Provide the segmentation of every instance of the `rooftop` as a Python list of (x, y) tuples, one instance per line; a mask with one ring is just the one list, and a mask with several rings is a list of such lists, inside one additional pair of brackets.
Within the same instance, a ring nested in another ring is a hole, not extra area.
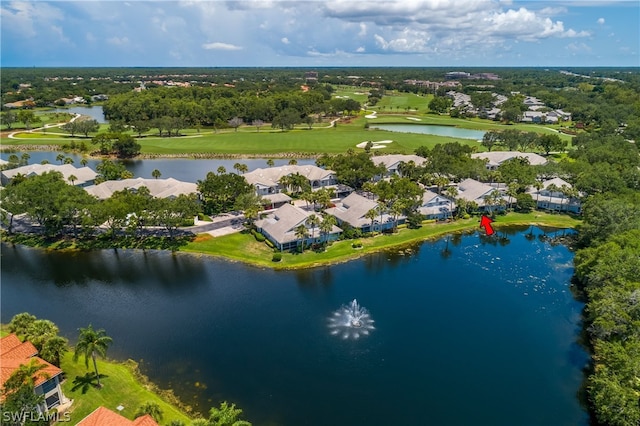
[(130, 420), (117, 413), (114, 412), (102, 406), (100, 406), (90, 414), (79, 422), (78, 421), (77, 426), (158, 426), (158, 424), (149, 414), (139, 417), (134, 420)]
[(126, 179), (114, 181), (106, 181), (97, 185), (85, 187), (85, 190), (90, 194), (95, 196), (100, 199), (105, 199), (111, 197), (114, 192), (122, 191), (126, 189), (131, 189), (136, 190), (142, 187), (147, 187), (153, 197), (160, 198), (168, 198), (177, 197), (182, 194), (187, 195), (197, 192), (197, 185), (194, 183), (180, 181), (172, 178), (162, 179), (152, 179), (137, 178), (133, 179)]
[(301, 166), (297, 165), (286, 165), (267, 168), (259, 168), (247, 173), (243, 175), (245, 179), (249, 184), (254, 185), (258, 184), (269, 187), (277, 186), (280, 179), (285, 176), (297, 173), (306, 177), (309, 181), (322, 180), (335, 173), (334, 171), (325, 169), (312, 165), (305, 165)]

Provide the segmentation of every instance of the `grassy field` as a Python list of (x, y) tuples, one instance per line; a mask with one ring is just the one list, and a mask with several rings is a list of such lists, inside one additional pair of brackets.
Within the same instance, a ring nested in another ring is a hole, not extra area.
[(83, 357), (75, 363), (72, 358), (72, 353), (67, 353), (62, 361), (61, 366), (65, 372), (67, 379), (63, 385), (63, 391), (67, 397), (74, 400), (71, 416), (71, 424), (75, 424), (100, 406), (104, 406), (117, 413), (116, 407), (120, 405), (125, 406), (120, 414), (132, 420), (136, 411), (140, 405), (150, 401), (159, 404), (163, 413), (161, 424), (167, 424), (174, 420), (180, 420), (187, 424), (191, 421), (187, 415), (164, 401), (138, 381), (128, 366), (122, 364), (98, 360), (98, 371), (108, 377), (101, 379), (103, 386), (100, 390), (90, 386), (84, 394), (81, 389), (73, 390), (75, 376), (83, 376), (93, 368), (90, 361), (90, 369), (86, 369)]
[[(381, 235), (371, 238), (361, 238), (363, 247), (359, 249), (354, 249), (350, 240), (334, 242), (325, 252), (317, 253), (310, 251), (301, 254), (283, 253), (282, 261), (276, 263), (272, 262), (273, 251), (264, 243), (257, 242), (254, 237), (247, 233), (238, 233), (214, 238), (206, 234), (200, 235), (180, 251), (206, 254), (251, 264), (257, 266), (278, 269), (298, 269), (312, 267), (341, 262), (357, 258), (366, 254), (388, 249), (396, 249), (409, 244), (440, 237), (445, 234), (478, 229), (479, 218), (471, 218), (450, 223), (438, 224), (427, 224), (416, 230), (402, 229), (397, 233), (392, 235)], [(499, 216), (493, 224), (496, 229), (506, 226), (515, 225), (538, 225), (561, 228), (574, 228), (581, 222), (569, 216), (536, 212), (527, 214), (511, 213), (505, 216)]]
[[(264, 125), (259, 131), (254, 126), (242, 126), (238, 130), (226, 129), (215, 131), (211, 129), (184, 129), (181, 137), (161, 138), (152, 131), (138, 141), (142, 146), (142, 153), (163, 155), (209, 153), (215, 155), (239, 155), (250, 156), (288, 154), (311, 155), (325, 153), (343, 153), (350, 149), (358, 150), (357, 144), (364, 141), (394, 140), (380, 151), (388, 153), (412, 153), (420, 146), (432, 147), (439, 143), (458, 142), (476, 147), (479, 152), (485, 150), (477, 141), (431, 135), (393, 132), (364, 128), (368, 125), (397, 123), (408, 124), (428, 124), (454, 126), (467, 129), (484, 130), (501, 130), (509, 128), (540, 133), (556, 133), (559, 126), (523, 124), (505, 125), (492, 121), (477, 119), (463, 119), (426, 113), (429, 96), (419, 96), (414, 94), (389, 92), (374, 109), (378, 111), (377, 119), (366, 119), (363, 113), (346, 121), (340, 120), (335, 127), (329, 127), (330, 122), (315, 123), (311, 130), (302, 124), (294, 130), (283, 132)], [(72, 141), (88, 140), (77, 136), (72, 138), (58, 127), (45, 132), (18, 133), (14, 139), (3, 137), (1, 141), (4, 146), (36, 144), (63, 145)], [(367, 97), (355, 88), (346, 87), (337, 91), (337, 95), (358, 98)], [(560, 133), (562, 139), (570, 141), (572, 137)], [(102, 124), (99, 129), (105, 132), (108, 126)]]

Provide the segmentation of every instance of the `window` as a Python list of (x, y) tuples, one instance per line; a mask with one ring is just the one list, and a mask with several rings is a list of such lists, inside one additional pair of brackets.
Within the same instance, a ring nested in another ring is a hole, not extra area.
[(47, 409), (50, 409), (60, 404), (59, 394), (56, 391), (56, 393), (47, 398), (46, 398), (45, 402), (46, 402)]
[(57, 384), (55, 378), (50, 380), (49, 380), (42, 385), (43, 393), (46, 394), (55, 388)]

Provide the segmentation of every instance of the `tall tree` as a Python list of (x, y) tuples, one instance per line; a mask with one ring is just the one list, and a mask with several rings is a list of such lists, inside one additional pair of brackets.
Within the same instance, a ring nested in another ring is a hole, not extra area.
[(96, 359), (97, 355), (105, 359), (107, 349), (112, 342), (112, 338), (106, 335), (105, 329), (94, 330), (91, 324), (88, 327), (79, 329), (80, 333), (79, 338), (76, 344), (73, 358), (75, 362), (80, 356), (84, 356), (85, 360), (85, 365), (88, 369), (90, 357), (92, 359), (98, 386), (101, 387), (100, 378), (98, 371)]
[(141, 405), (136, 411), (134, 417), (136, 418), (141, 417), (145, 415), (150, 415), (155, 421), (159, 423), (163, 418), (163, 412), (158, 403), (149, 401)]

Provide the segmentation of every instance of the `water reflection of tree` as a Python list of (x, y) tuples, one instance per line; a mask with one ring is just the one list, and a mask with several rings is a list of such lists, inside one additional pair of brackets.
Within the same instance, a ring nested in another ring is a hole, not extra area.
[(327, 266), (328, 267), (296, 270), (295, 275), (298, 285), (304, 288), (330, 287), (333, 283), (334, 279), (333, 272), (333, 267)]
[(451, 238), (451, 236), (448, 236), (446, 239), (445, 247), (440, 251), (440, 254), (443, 259), (447, 259), (452, 255), (452, 251), (450, 250), (449, 245)]

